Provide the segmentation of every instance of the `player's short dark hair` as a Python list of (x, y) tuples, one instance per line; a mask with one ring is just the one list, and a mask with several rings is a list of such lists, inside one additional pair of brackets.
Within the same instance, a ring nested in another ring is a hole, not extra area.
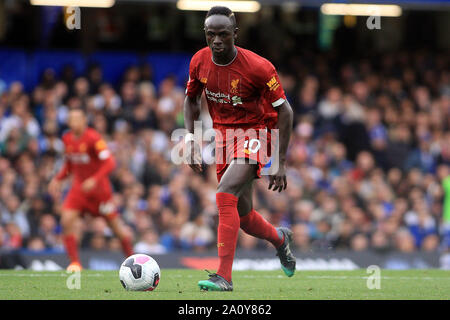
[(223, 6), (214, 6), (208, 11), (206, 15), (205, 20), (209, 17), (213, 15), (223, 15), (229, 18), (232, 22), (234, 27), (236, 27), (236, 19), (234, 14), (232, 10), (227, 7)]

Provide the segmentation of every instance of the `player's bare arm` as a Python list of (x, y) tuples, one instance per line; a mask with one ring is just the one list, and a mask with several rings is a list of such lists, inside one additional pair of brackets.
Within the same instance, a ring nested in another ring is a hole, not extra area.
[(269, 185), (268, 189), (274, 188), (271, 190), (280, 192), (287, 188), (286, 169), (286, 155), (292, 129), (293, 125), (293, 111), (288, 101), (286, 99), (281, 105), (276, 108), (278, 115), (278, 123), (277, 121), (279, 132), (279, 165), (277, 173), (269, 177)]
[(70, 172), (70, 165), (69, 160), (65, 160), (64, 164), (59, 173), (52, 178), (48, 186), (48, 191), (51, 196), (55, 199), (57, 199), (61, 193), (61, 189), (63, 181), (69, 176)]
[(188, 160), (189, 165), (195, 172), (199, 173), (202, 171), (200, 151), (198, 145), (196, 145), (193, 139), (194, 121), (198, 120), (200, 115), (201, 107), (201, 96), (192, 97), (186, 96), (184, 103), (184, 116), (185, 126), (189, 133), (191, 138), (187, 137), (185, 141), (185, 146), (188, 151)]
[[(82, 183), (81, 187), (84, 192), (88, 192), (92, 190), (97, 186), (98, 182), (106, 177), (112, 172), (116, 165), (114, 158), (110, 156), (110, 151), (106, 148), (99, 152), (99, 159), (101, 160), (99, 168), (95, 174), (89, 177)], [(101, 148), (105, 148), (103, 147), (104, 142), (101, 139), (102, 145), (101, 143)]]
[(83, 191), (88, 192), (94, 189), (97, 183), (95, 178), (93, 177), (91, 177), (87, 179), (82, 183), (81, 187)]

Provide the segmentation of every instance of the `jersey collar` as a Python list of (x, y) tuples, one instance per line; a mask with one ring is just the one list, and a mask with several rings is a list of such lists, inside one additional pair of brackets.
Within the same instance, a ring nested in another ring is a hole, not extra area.
[(216, 63), (213, 59), (213, 55), (211, 53), (211, 59), (214, 64), (218, 66), (227, 66), (233, 63), (238, 55), (239, 51), (238, 47), (236, 46), (235, 45), (236, 51), (236, 53), (234, 57), (229, 63), (225, 64), (220, 64)]

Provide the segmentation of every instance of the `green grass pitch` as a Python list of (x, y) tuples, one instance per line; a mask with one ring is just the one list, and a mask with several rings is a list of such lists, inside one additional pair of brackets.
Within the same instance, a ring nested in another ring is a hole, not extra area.
[(98, 299), (102, 300), (117, 299), (126, 300), (130, 299), (183, 300), (222, 299), (241, 299), (245, 300), (260, 299), (264, 300), (335, 299), (450, 299), (450, 271), (440, 270), (411, 270), (403, 271), (381, 270), (380, 289), (368, 289), (367, 284), (368, 275), (365, 270), (343, 271), (297, 271), (293, 278), (287, 278), (281, 271), (234, 271), (233, 276), (234, 292), (200, 292), (197, 286), (197, 281), (206, 279), (208, 274), (204, 271), (183, 269), (162, 269), (161, 274), (161, 281), (154, 292), (130, 292), (123, 289), (118, 278), (118, 271), (82, 271), (80, 281), (81, 289), (68, 289), (67, 284), (69, 274), (64, 271), (47, 272), (0, 270), (0, 299)]

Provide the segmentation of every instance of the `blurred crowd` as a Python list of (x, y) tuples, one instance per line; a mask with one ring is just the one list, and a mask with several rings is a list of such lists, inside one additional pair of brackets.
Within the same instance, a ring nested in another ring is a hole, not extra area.
[[(288, 189), (281, 193), (267, 190), (269, 180), (263, 177), (255, 183), (254, 208), (275, 226), (287, 226), (293, 229), (296, 250), (307, 252), (347, 249), (358, 251), (371, 249), (383, 252), (394, 250), (404, 252), (446, 250), (450, 247), (450, 217), (443, 214), (445, 191), (441, 181), (450, 174), (450, 56), (417, 51), (388, 54), (356, 60), (351, 63), (336, 63), (327, 54), (303, 55), (289, 59), (279, 69), (280, 79), (295, 113), (293, 133), (288, 152)], [(27, 93), (19, 81), (3, 88), (0, 97), (0, 249), (48, 250), (62, 250), (60, 215), (61, 199), (52, 199), (47, 192), (48, 182), (62, 165), (64, 147), (60, 138), (65, 130), (68, 109), (80, 107), (87, 111), (90, 125), (103, 135), (116, 159), (117, 166), (111, 177), (117, 209), (134, 235), (135, 252), (161, 254), (177, 250), (206, 250), (215, 248), (217, 222), (215, 166), (206, 166), (203, 175), (196, 174), (186, 165), (172, 164), (170, 153), (176, 141), (171, 140), (172, 131), (183, 126), (184, 87), (177, 86), (177, 79), (169, 76), (155, 87), (150, 66), (130, 66), (117, 86), (104, 82), (101, 67), (93, 65), (82, 77), (75, 77), (72, 67), (68, 66), (58, 75), (51, 69), (44, 71), (39, 85)], [(120, 250), (120, 242), (114, 237), (103, 219), (85, 215), (80, 225), (83, 231), (81, 247), (96, 250)], [(240, 232), (238, 246), (243, 249), (271, 250), (269, 244)], [(212, 126), (204, 99), (202, 117), (204, 128)]]

